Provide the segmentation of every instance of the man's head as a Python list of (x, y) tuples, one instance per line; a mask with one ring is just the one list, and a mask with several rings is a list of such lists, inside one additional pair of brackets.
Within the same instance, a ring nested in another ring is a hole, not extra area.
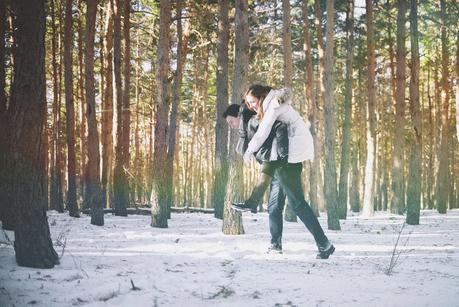
[(232, 104), (224, 111), (223, 116), (226, 120), (231, 129), (237, 129), (239, 128), (240, 118), (239, 113), (240, 109), (240, 105), (238, 104)]

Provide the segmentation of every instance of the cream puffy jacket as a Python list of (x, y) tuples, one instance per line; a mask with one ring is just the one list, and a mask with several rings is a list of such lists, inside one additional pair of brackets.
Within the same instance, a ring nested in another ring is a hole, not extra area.
[[(271, 90), (264, 100), (262, 104), (264, 115), (261, 120), (257, 131), (249, 143), (245, 155), (251, 155), (258, 150), (267, 138), (272, 128), (274, 122), (278, 120), (287, 124), (288, 128), (289, 145), (288, 160), (289, 163), (296, 163), (308, 160), (313, 160), (314, 152), (313, 139), (310, 130), (310, 124), (302, 118), (298, 112), (292, 107), (291, 92), (288, 88), (284, 88), (279, 90)], [(274, 147), (270, 160), (277, 160), (276, 151)], [(278, 145), (273, 142), (273, 147)]]

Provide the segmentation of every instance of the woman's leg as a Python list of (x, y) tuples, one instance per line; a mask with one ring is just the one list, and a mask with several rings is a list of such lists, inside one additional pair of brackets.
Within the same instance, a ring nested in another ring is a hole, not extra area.
[(318, 247), (324, 246), (328, 241), (319, 222), (313, 211), (305, 200), (303, 188), (301, 180), (302, 163), (291, 163), (278, 168), (275, 175), (280, 182), (289, 202), (296, 214), (304, 224), (314, 237), (315, 240)]
[(285, 195), (280, 182), (276, 175), (272, 180), (268, 204), (269, 221), (269, 225), (271, 236), (271, 244), (280, 248), (281, 250), (282, 246), (283, 219), (283, 210), (285, 203)]

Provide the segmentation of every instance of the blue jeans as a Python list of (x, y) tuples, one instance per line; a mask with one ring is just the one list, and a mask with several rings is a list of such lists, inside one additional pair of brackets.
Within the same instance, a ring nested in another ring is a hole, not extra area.
[(269, 219), (271, 238), (271, 243), (281, 245), (282, 237), (283, 223), (282, 214), (285, 203), (285, 196), (288, 200), (295, 213), (314, 237), (317, 246), (323, 246), (328, 240), (324, 233), (322, 228), (309, 204), (305, 201), (303, 188), (301, 179), (302, 163), (289, 163), (281, 166), (276, 169), (272, 183), (270, 193), (268, 205)]

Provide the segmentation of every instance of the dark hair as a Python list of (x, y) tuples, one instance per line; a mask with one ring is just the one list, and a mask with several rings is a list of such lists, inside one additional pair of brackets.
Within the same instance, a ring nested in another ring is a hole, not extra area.
[(222, 115), (224, 117), (222, 118), (227, 118), (227, 116), (238, 117), (239, 112), (240, 108), (240, 105), (238, 104), (233, 104), (229, 105)]
[(244, 97), (250, 94), (260, 100), (260, 102), (263, 102), (263, 100), (268, 94), (272, 89), (272, 88), (268, 86), (264, 86), (259, 84), (252, 84), (246, 92), (244, 96)]

